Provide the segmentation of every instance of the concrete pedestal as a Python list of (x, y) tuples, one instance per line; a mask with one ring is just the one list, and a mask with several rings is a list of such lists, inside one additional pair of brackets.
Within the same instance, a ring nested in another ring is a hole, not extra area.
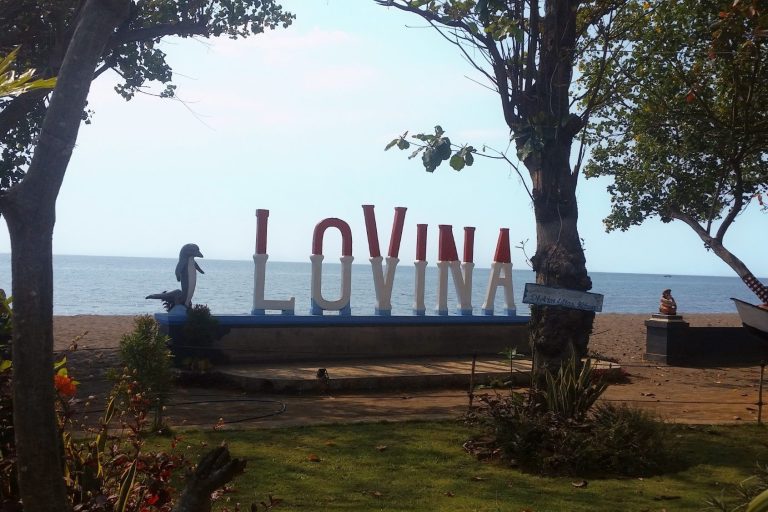
[(750, 335), (744, 327), (692, 327), (679, 315), (653, 315), (645, 323), (647, 330), (645, 360), (680, 366), (755, 365), (768, 358), (768, 343)]
[(653, 314), (652, 317), (644, 322), (647, 328), (646, 343), (646, 351), (643, 357), (647, 360), (668, 363), (670, 358), (674, 361), (682, 354), (683, 348), (689, 327), (689, 323), (683, 320), (682, 315), (671, 315)]

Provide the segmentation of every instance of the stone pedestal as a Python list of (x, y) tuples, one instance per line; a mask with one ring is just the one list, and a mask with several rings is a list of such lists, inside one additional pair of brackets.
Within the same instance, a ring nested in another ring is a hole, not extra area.
[(682, 315), (673, 315), (653, 314), (651, 319), (644, 321), (647, 329), (646, 342), (646, 351), (643, 357), (647, 360), (665, 363), (672, 362), (682, 356), (684, 352), (685, 341), (688, 337), (689, 323), (683, 320)]

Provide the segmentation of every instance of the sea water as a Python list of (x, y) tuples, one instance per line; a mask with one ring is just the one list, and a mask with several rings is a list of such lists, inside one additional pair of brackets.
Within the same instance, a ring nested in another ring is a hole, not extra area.
[[(161, 301), (144, 299), (149, 294), (181, 288), (174, 275), (176, 259), (54, 255), (54, 315), (94, 314), (99, 315), (131, 315), (162, 312)], [(737, 276), (729, 277), (633, 274), (590, 272), (593, 283), (592, 292), (604, 295), (603, 311), (615, 313), (651, 313), (657, 311), (659, 297), (664, 289), (671, 288), (681, 313), (736, 312), (730, 297), (736, 297), (754, 303), (756, 299)], [(198, 276), (193, 302), (208, 305), (214, 313), (223, 314), (249, 313), (252, 307), (254, 266), (252, 261), (233, 261), (198, 259), (206, 274)], [(267, 265), (265, 298), (281, 300), (296, 297), (296, 314), (309, 314), (311, 268), (309, 263), (290, 263), (269, 261)], [(352, 267), (351, 307), (353, 315), (370, 315), (374, 313), (375, 296), (370, 265), (365, 262)], [(393, 315), (411, 315), (414, 298), (414, 267), (412, 262), (401, 261), (397, 268), (391, 301)], [(330, 301), (340, 296), (340, 267), (339, 263), (323, 262), (323, 296)], [(528, 305), (521, 303), (525, 282), (535, 282), (534, 272), (526, 269), (514, 269), (513, 273), (514, 295), (518, 314), (528, 315)], [(485, 296), (490, 270), (476, 267), (473, 274), (473, 299), (474, 314), (479, 315)], [(426, 271), (425, 302), (428, 314), (433, 314), (437, 303), (437, 267), (431, 263)], [(0, 288), (11, 291), (10, 255), (0, 253)], [(449, 311), (455, 315), (457, 304), (452, 281), (449, 276)], [(498, 315), (504, 310), (503, 291), (499, 289), (496, 295), (495, 307)]]

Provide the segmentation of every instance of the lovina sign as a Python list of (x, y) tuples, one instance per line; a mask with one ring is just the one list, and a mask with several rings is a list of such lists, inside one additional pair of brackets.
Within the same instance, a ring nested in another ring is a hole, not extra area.
[[(322, 315), (326, 311), (337, 311), (341, 315), (350, 315), (352, 261), (352, 233), (349, 224), (339, 218), (326, 218), (316, 225), (312, 238), (311, 271), (311, 315)], [(449, 274), (454, 284), (460, 315), (473, 315), (472, 280), (474, 265), (474, 227), (464, 227), (463, 259), (459, 259), (451, 225), (439, 225), (438, 254), (438, 299), (436, 309), (437, 315), (448, 315), (448, 288)], [(373, 205), (363, 205), (371, 268), (375, 294), (375, 315), (391, 316), (391, 298), (396, 268), (400, 261), (399, 254), (406, 212), (406, 207), (396, 207), (387, 256), (381, 254)], [(293, 315), (295, 310), (295, 297), (279, 300), (265, 298), (265, 279), (268, 256), (267, 251), (267, 239), (269, 210), (260, 209), (255, 212), (257, 218), (254, 283), (253, 315), (264, 315), (268, 311), (279, 311), (285, 315)], [(482, 310), (483, 315), (494, 315), (496, 291), (501, 287), (504, 297), (504, 316), (516, 316), (516, 310), (513, 295), (512, 269), (508, 228), (501, 228), (499, 234)], [(342, 245), (340, 290), (338, 298), (332, 299), (323, 296), (322, 288), (323, 262), (323, 241), (325, 232), (332, 227), (340, 232)], [(420, 316), (426, 315), (425, 292), (427, 224), (417, 224), (413, 313)]]

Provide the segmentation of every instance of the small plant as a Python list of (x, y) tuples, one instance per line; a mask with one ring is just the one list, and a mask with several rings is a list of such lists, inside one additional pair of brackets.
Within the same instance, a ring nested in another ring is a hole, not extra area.
[(212, 315), (210, 309), (207, 305), (197, 304), (187, 310), (187, 320), (184, 327), (185, 344), (196, 347), (210, 347), (216, 341), (217, 337), (218, 322)]
[(512, 379), (514, 374), (514, 360), (526, 359), (526, 356), (517, 352), (517, 347), (507, 347), (506, 349), (499, 353), (499, 355), (503, 356), (509, 365), (510, 379)]
[(545, 410), (565, 420), (582, 421), (597, 400), (607, 388), (607, 384), (602, 379), (598, 378), (589, 358), (583, 362), (573, 356), (554, 373), (548, 370), (544, 370), (544, 387), (538, 390), (544, 402)]
[(554, 373), (544, 368), (537, 384), (525, 393), (511, 391), (510, 395), (486, 395), (480, 398), (487, 406), (488, 419), (485, 423), (504, 457), (511, 463), (525, 470), (545, 474), (563, 474), (638, 475), (649, 474), (663, 466), (669, 452), (665, 444), (664, 425), (643, 412), (623, 407), (595, 404), (607, 387), (605, 381), (595, 374), (595, 369), (588, 360), (582, 363), (573, 357)]
[(619, 406), (609, 403), (600, 403), (595, 406), (589, 422), (589, 435), (592, 441), (585, 445), (582, 456), (589, 468), (611, 468), (615, 474), (630, 475), (640, 475), (649, 474), (671, 466), (674, 462), (670, 454), (674, 453), (667, 447), (668, 427), (648, 412), (623, 405)]
[(158, 431), (163, 430), (163, 412), (172, 384), (171, 353), (168, 348), (169, 338), (160, 332), (158, 323), (149, 315), (143, 315), (135, 318), (133, 331), (123, 336), (120, 342), (120, 356), (131, 377), (137, 384), (151, 404), (151, 409), (154, 413), (153, 430)]
[(182, 365), (190, 369), (201, 368), (209, 369), (212, 363), (217, 362), (219, 353), (212, 347), (219, 336), (219, 331), (218, 321), (213, 316), (207, 305), (197, 304), (187, 310), (187, 319), (182, 331), (182, 347), (179, 353), (184, 354)]
[(719, 497), (711, 497), (705, 501), (708, 510), (712, 510), (722, 512), (736, 512), (740, 511), (753, 512), (764, 512), (768, 511), (768, 465), (764, 465), (757, 464), (755, 472), (752, 476), (732, 487), (730, 494), (733, 494), (733, 498)]

